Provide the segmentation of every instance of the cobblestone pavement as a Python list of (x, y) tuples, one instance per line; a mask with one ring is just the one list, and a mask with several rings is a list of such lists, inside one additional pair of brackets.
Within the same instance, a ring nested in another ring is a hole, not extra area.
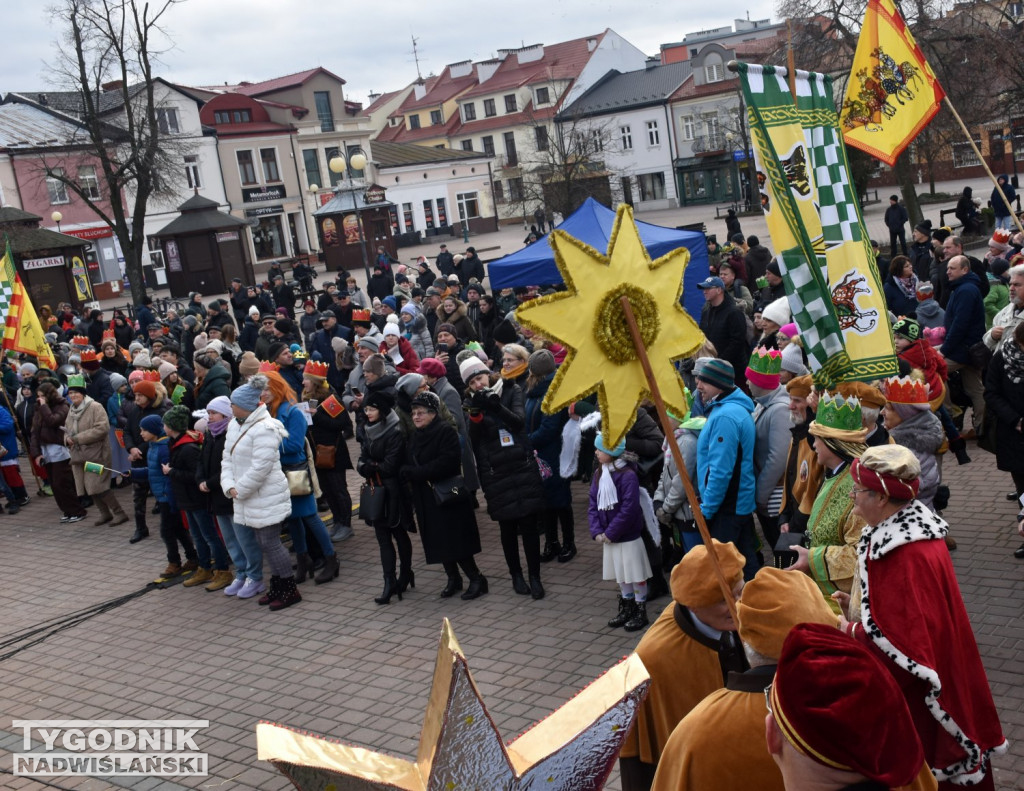
[[(373, 531), (357, 522), (355, 537), (341, 544), (341, 577), (327, 585), (302, 584), (303, 603), (278, 613), (198, 588), (154, 590), (0, 661), (0, 787), (15, 789), (284, 789), (288, 783), (270, 765), (256, 760), (255, 724), (264, 719), (407, 757), (414, 756), (443, 616), (450, 618), (491, 714), (504, 737), (509, 740), (559, 706), (633, 648), (638, 637), (604, 626), (614, 609), (616, 590), (600, 579), (600, 548), (585, 539), (583, 487), (575, 483), (580, 555), (570, 563), (542, 569), (548, 597), (538, 603), (513, 593), (500, 551), (496, 526), (480, 512), (484, 551), (478, 562), (490, 581), (491, 593), (475, 601), (439, 600), (444, 573), (425, 564), (415, 536), (416, 588), (387, 607), (373, 604), (382, 582)], [(1019, 664), (1024, 652), (1021, 597), (1023, 566), (1010, 555), (1020, 542), (1011, 531), (1014, 506), (1005, 500), (1009, 477), (995, 471), (993, 457), (972, 447), (973, 464), (945, 467), (954, 492), (948, 515), (960, 545), (954, 562), (1012, 749), (995, 762), (998, 789), (1024, 789), (1024, 690)], [(129, 546), (130, 527), (91, 527), (91, 519), (69, 526), (58, 525), (53, 500), (36, 497), (20, 514), (0, 516), (0, 555), (5, 565), (0, 600), (5, 635), (138, 590), (162, 569), (166, 559), (158, 537)], [(200, 749), (209, 753), (209, 777), (174, 781), (57, 777), (47, 782), (10, 776), (11, 756), (22, 745), (12, 719), (208, 719), (211, 726), (197, 737)], [(662, 598), (651, 606), (654, 615), (668, 602)], [(119, 498), (130, 507), (128, 492), (120, 491)], [(619, 789), (614, 774), (607, 788)]]

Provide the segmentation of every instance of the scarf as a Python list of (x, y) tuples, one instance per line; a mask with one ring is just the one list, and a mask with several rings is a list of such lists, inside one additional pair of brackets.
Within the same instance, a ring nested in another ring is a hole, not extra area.
[(85, 410), (93, 401), (92, 397), (86, 396), (79, 405), (70, 404), (69, 415), (73, 415), (77, 420), (83, 414)]
[(225, 432), (230, 424), (232, 417), (226, 417), (217, 421), (208, 421), (207, 427), (213, 437), (219, 436)]
[(1024, 350), (1011, 338), (1001, 346), (1001, 350), (1004, 361), (1004, 370), (1007, 377), (1013, 384), (1019, 385), (1024, 377)]
[(598, 487), (598, 510), (612, 510), (619, 503), (617, 490), (612, 475), (616, 471), (623, 469), (627, 462), (620, 458), (608, 463), (603, 464)]
[(501, 378), (512, 380), (516, 379), (526, 372), (528, 367), (528, 362), (523, 360), (519, 365), (507, 370), (503, 369), (501, 373)]
[(916, 294), (918, 283), (918, 278), (916, 274), (912, 274), (909, 278), (893, 278), (898, 285), (906, 298), (913, 297), (916, 301)]

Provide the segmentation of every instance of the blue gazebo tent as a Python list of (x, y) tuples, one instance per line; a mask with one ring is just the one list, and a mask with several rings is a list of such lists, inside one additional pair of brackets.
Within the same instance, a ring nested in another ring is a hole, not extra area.
[[(708, 276), (708, 257), (705, 237), (702, 233), (678, 230), (637, 221), (640, 236), (652, 260), (681, 247), (688, 248), (691, 258), (684, 275), (683, 306), (698, 322), (704, 299), (696, 285)], [(546, 236), (523, 249), (490, 263), (488, 269), (491, 287), (497, 289), (531, 285), (561, 283), (562, 279), (555, 264), (554, 255)], [(589, 197), (577, 210), (557, 227), (603, 253), (607, 250), (616, 213)]]

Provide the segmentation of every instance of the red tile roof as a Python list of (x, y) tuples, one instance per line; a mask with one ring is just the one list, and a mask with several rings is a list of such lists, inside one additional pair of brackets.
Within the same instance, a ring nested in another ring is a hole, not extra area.
[(322, 73), (337, 80), (342, 84), (346, 84), (344, 80), (331, 72), (321, 67), (311, 69), (257, 83), (245, 83), (229, 88), (234, 92), (240, 93), (251, 96), (258, 96), (280, 90), (300, 86), (314, 76)]
[(734, 94), (739, 86), (738, 78), (734, 78), (702, 85), (695, 85), (692, 73), (674, 93), (669, 98), (670, 102), (679, 100), (696, 98), (721, 94)]
[(472, 87), (477, 81), (475, 70), (465, 77), (451, 78), (450, 67), (446, 66), (440, 77), (430, 78), (434, 81), (429, 83), (427, 91), (422, 99), (416, 99), (415, 90), (411, 92), (401, 106), (401, 111), (410, 111), (430, 107), (436, 107), (460, 94), (468, 88)]
[(397, 90), (395, 91), (385, 92), (376, 98), (366, 109), (366, 113), (369, 114), (375, 112), (378, 107), (388, 102), (401, 92)]

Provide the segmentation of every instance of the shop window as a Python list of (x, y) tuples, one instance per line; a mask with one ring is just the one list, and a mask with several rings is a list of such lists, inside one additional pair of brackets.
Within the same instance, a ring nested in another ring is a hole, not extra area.
[(147, 240), (148, 253), (150, 257), (150, 264), (155, 268), (161, 269), (165, 268), (164, 256), (160, 238), (151, 235)]
[(665, 198), (665, 179), (663, 171), (654, 173), (642, 174), (637, 176), (637, 183), (639, 188), (641, 201), (659, 200)]
[(280, 216), (260, 217), (258, 226), (254, 230), (253, 238), (257, 259), (263, 259), (284, 256), (284, 249), (282, 239)]
[[(967, 142), (952, 144), (953, 158), (953, 167), (958, 168), (976, 166), (980, 163), (973, 147)], [(979, 149), (981, 145), (981, 138), (976, 138), (974, 142)]]

